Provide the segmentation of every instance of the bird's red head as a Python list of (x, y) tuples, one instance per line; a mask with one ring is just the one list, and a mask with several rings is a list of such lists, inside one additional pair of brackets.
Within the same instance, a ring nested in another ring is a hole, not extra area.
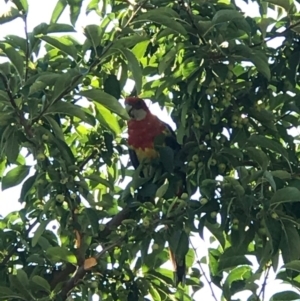
[(136, 97), (127, 97), (125, 100), (125, 107), (127, 111), (127, 112), (131, 119), (139, 121), (144, 119), (150, 111), (143, 99)]

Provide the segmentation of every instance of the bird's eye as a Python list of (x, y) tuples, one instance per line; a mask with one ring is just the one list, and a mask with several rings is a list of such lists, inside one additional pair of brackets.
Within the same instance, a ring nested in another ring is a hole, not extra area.
[(137, 109), (138, 108), (141, 108), (142, 106), (142, 101), (140, 100), (138, 100), (136, 104)]

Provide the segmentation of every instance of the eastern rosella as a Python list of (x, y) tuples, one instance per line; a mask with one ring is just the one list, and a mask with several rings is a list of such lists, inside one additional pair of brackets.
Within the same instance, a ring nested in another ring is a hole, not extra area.
[[(159, 152), (155, 147), (155, 139), (159, 136), (163, 136), (164, 141), (164, 145), (170, 147), (175, 153), (179, 152), (181, 148), (176, 139), (176, 135), (170, 126), (162, 121), (156, 116), (152, 114), (144, 101), (137, 97), (129, 97), (125, 99), (125, 106), (130, 118), (128, 122), (128, 142), (130, 159), (134, 168), (137, 169), (140, 163), (144, 162), (151, 163), (152, 160), (159, 158)], [(170, 257), (175, 273), (175, 281), (176, 287), (180, 282), (184, 285), (185, 279), (186, 267), (185, 258), (179, 258), (178, 254), (176, 255), (176, 251), (170, 249)], [(180, 196), (182, 193), (185, 186), (185, 173), (183, 180), (181, 172), (181, 188), (176, 187), (176, 191), (174, 196)]]

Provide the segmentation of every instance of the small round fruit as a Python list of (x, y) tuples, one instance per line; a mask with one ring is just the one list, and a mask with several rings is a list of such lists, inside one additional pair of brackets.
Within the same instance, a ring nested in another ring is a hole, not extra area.
[(145, 218), (143, 220), (143, 226), (147, 228), (150, 226), (150, 222), (149, 219)]
[(209, 141), (211, 139), (209, 134), (205, 135), (205, 141)]
[(218, 98), (217, 97), (213, 97), (212, 99), (212, 103), (215, 104), (219, 103), (218, 102)]
[(228, 90), (229, 93), (233, 93), (234, 92), (234, 88), (233, 87), (229, 87)]
[(188, 193), (182, 193), (180, 197), (182, 200), (187, 200), (189, 197)]
[(190, 228), (186, 226), (184, 229), (184, 231), (188, 234), (190, 234), (191, 230)]
[(236, 218), (235, 217), (232, 221), (233, 224), (235, 225), (239, 224), (239, 220)]
[(203, 205), (207, 204), (208, 203), (208, 199), (206, 198), (201, 198), (200, 200), (200, 204)]
[(277, 213), (276, 212), (272, 212), (271, 217), (274, 219), (279, 219), (279, 217)]
[(200, 144), (199, 147), (200, 152), (201, 151), (205, 151), (207, 148), (208, 147), (204, 144)]
[(226, 76), (228, 80), (229, 79), (232, 79), (233, 75), (234, 74), (230, 71), (229, 71)]
[(48, 141), (49, 139), (49, 135), (48, 134), (44, 134), (43, 133), (42, 138), (44, 141)]
[(60, 203), (61, 203), (65, 200), (65, 196), (62, 194), (58, 194), (56, 197), (56, 201)]
[(258, 233), (262, 236), (266, 236), (267, 235), (267, 231), (265, 227), (262, 227), (258, 229)]
[(77, 197), (76, 193), (71, 193), (70, 196), (71, 199), (76, 199)]
[(62, 185), (66, 184), (68, 182), (68, 178), (67, 177), (62, 179), (61, 178), (60, 182)]
[(247, 117), (242, 119), (242, 124), (247, 125), (249, 123), (249, 119)]
[(192, 156), (192, 161), (196, 163), (199, 162), (199, 156), (195, 154), (195, 155)]
[(218, 213), (219, 212), (214, 211), (210, 213), (211, 218), (216, 218), (216, 217)]
[(216, 118), (215, 117), (211, 117), (213, 118), (210, 118), (210, 122), (212, 125), (216, 125), (218, 122)]
[(43, 161), (47, 158), (46, 157), (43, 153), (38, 153), (36, 157), (37, 160), (39, 161)]
[(216, 159), (211, 159), (210, 164), (211, 166), (215, 166), (217, 163)]
[(152, 250), (155, 251), (153, 250), (158, 250), (159, 249), (159, 245), (155, 243), (152, 245)]
[(224, 172), (226, 169), (226, 165), (227, 164), (222, 163), (218, 164), (218, 168), (219, 172)]
[(84, 77), (83, 84), (85, 86), (87, 86), (91, 84), (91, 82), (90, 78), (86, 77), (85, 79)]
[(232, 121), (234, 122), (238, 122), (239, 118), (239, 116), (235, 114), (233, 115), (232, 116)]
[(196, 163), (194, 161), (190, 161), (188, 164), (188, 167), (195, 169), (196, 167)]
[(197, 115), (193, 115), (193, 121), (198, 122), (202, 121), (201, 120), (201, 116)]
[(214, 79), (212, 79), (209, 85), (210, 88), (215, 88), (216, 86), (216, 81), (215, 83)]
[(200, 127), (200, 123), (198, 122), (194, 122), (193, 125), (193, 127), (199, 129)]
[(233, 224), (232, 227), (233, 230), (238, 230), (239, 227), (238, 224)]
[(203, 165), (203, 162), (199, 162), (197, 166), (198, 166), (199, 169), (203, 167), (204, 163)]
[(103, 224), (100, 224), (99, 226), (99, 230), (102, 231), (107, 227)]
[(214, 92), (214, 89), (213, 89), (207, 88), (209, 89), (206, 89), (205, 93), (210, 96), (213, 96)]

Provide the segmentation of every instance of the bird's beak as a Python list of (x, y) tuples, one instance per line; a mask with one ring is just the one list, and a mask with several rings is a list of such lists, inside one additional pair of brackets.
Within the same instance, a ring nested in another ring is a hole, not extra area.
[(133, 108), (131, 105), (127, 104), (126, 103), (125, 108), (129, 116), (132, 117), (131, 114), (131, 112)]

